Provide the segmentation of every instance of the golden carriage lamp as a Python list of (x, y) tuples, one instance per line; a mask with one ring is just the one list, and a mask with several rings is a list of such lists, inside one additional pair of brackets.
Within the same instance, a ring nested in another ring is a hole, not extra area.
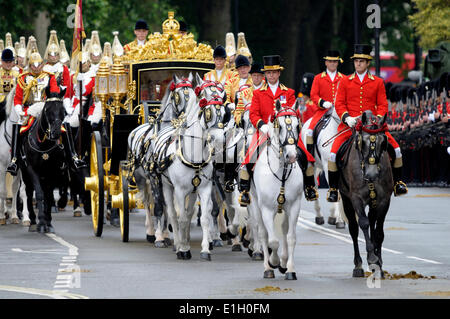
[(124, 66), (121, 62), (121, 56), (115, 56), (113, 62), (114, 60), (111, 71), (109, 75), (109, 94), (113, 99), (113, 105), (115, 108), (115, 113), (119, 115), (120, 111), (121, 104), (120, 102), (123, 97), (127, 95), (127, 74), (125, 70)]
[(95, 87), (95, 94), (99, 99), (101, 103), (102, 107), (102, 115), (103, 123), (105, 123), (106, 114), (105, 111), (106, 104), (108, 100), (109, 96), (109, 90), (108, 86), (110, 69), (105, 59), (102, 59), (96, 76)]

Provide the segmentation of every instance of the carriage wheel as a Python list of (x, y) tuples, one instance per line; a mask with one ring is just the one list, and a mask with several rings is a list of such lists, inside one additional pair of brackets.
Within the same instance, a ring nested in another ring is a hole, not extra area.
[(99, 237), (102, 236), (104, 212), (104, 182), (103, 161), (101, 137), (99, 131), (94, 131), (91, 138), (90, 161), (90, 177), (86, 178), (85, 183), (85, 189), (90, 191), (91, 213), (94, 232), (95, 236)]
[(119, 177), (120, 175), (120, 184), (122, 192), (122, 196), (123, 200), (121, 207), (119, 208), (120, 224), (121, 234), (123, 242), (128, 242), (129, 238), (129, 202), (128, 181), (125, 173), (127, 173), (123, 170), (123, 166), (127, 163), (122, 161), (120, 168)]

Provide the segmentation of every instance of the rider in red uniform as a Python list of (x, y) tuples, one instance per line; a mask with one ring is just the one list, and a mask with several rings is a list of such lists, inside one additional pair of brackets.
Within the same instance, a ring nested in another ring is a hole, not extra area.
[(307, 150), (313, 155), (314, 149), (313, 133), (316, 125), (325, 113), (333, 106), (340, 80), (345, 76), (337, 71), (339, 62), (343, 62), (338, 51), (333, 50), (329, 50), (327, 56), (324, 57), (326, 67), (326, 71), (317, 74), (314, 78), (311, 90), (310, 96), (313, 103), (318, 106), (319, 110), (315, 112), (315, 113), (309, 127), (306, 131)]
[[(388, 104), (386, 96), (385, 87), (382, 79), (373, 75), (368, 71), (372, 58), (370, 54), (372, 46), (363, 44), (355, 44), (355, 54), (350, 58), (354, 61), (355, 73), (345, 77), (341, 80), (337, 94), (335, 107), (338, 114), (342, 121), (337, 129), (339, 133), (350, 127), (355, 127), (358, 118), (364, 111), (369, 110), (375, 115), (382, 117), (388, 112)], [(336, 163), (336, 155), (341, 145), (352, 135), (352, 131), (348, 130), (337, 137), (334, 141), (331, 150), (330, 159), (328, 165), (329, 182), (330, 188), (328, 193), (327, 200), (335, 203), (338, 199), (338, 190), (339, 174)], [(389, 132), (385, 132), (388, 138), (388, 143), (395, 149), (395, 159), (393, 165), (394, 191), (394, 195), (397, 196), (407, 193), (407, 186), (401, 181), (402, 163), (402, 155), (398, 144)]]
[[(249, 116), (253, 126), (259, 131), (252, 137), (258, 139), (261, 133), (267, 136), (269, 129), (267, 123), (274, 112), (276, 100), (280, 101), (282, 107), (291, 107), (295, 104), (296, 99), (294, 90), (288, 88), (279, 82), (280, 72), (284, 69), (280, 64), (280, 56), (264, 56), (264, 70), (267, 81), (260, 89), (253, 92), (252, 105), (251, 103)], [(305, 194), (305, 198), (311, 201), (317, 199), (318, 195), (315, 185), (313, 171), (314, 158), (308, 153), (300, 138), (298, 145), (307, 158), (308, 164), (303, 170)], [(239, 199), (241, 206), (246, 206), (251, 202), (248, 193), (250, 186), (250, 177), (244, 165), (240, 172), (240, 185), (241, 195)], [(247, 164), (247, 161), (242, 164)]]

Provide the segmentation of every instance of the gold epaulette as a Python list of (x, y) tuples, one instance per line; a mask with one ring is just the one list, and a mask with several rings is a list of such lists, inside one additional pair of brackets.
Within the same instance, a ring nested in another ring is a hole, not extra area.
[(289, 90), (288, 89), (285, 85), (281, 84), (280, 85), (280, 89), (285, 91)]
[(327, 75), (325, 71), (323, 73), (322, 71), (321, 78), (327, 77), (325, 76)]
[(355, 78), (356, 74), (356, 72), (354, 72), (349, 78), (349, 80), (353, 80)]
[(338, 71), (338, 76), (342, 78), (343, 76), (343, 74), (339, 72)]
[(266, 83), (264, 83), (262, 87), (261, 86), (260, 91), (266, 91), (268, 87), (268, 84)]

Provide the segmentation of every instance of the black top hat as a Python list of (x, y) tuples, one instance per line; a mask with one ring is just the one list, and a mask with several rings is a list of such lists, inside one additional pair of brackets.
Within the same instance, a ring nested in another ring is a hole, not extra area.
[(242, 55), (238, 55), (235, 60), (235, 67), (236, 69), (242, 66), (250, 66), (250, 62), (249, 62), (248, 58)]
[(314, 78), (314, 74), (310, 73), (305, 73), (303, 76), (300, 88), (300, 92), (305, 95), (310, 96), (310, 93), (312, 85)]
[(14, 61), (14, 55), (12, 50), (7, 48), (2, 51), (1, 60), (5, 62), (9, 62)]
[(145, 30), (149, 30), (147, 22), (144, 20), (138, 20), (135, 25), (135, 30), (143, 29)]
[(338, 61), (342, 63), (343, 63), (343, 61), (341, 57), (340, 59), (340, 55), (339, 51), (335, 50), (328, 50), (327, 55), (322, 59), (334, 61)]
[(251, 69), (249, 73), (251, 74), (253, 73), (257, 73), (264, 74), (263, 70), (262, 72), (263, 67), (260, 63), (254, 62), (251, 67)]
[(183, 21), (179, 21), (179, 27), (180, 25), (179, 31), (187, 32), (188, 28), (188, 25)]
[(278, 55), (272, 55), (270, 56), (265, 56), (263, 57), (264, 61), (264, 69), (261, 71), (285, 70), (283, 69), (285, 68), (280, 65), (281, 59), (282, 58)]
[(217, 57), (226, 59), (225, 58), (227, 57), (225, 48), (223, 46), (219, 45), (214, 49), (213, 56), (213, 58), (217, 58)]
[(372, 56), (370, 54), (372, 50), (372, 46), (365, 44), (355, 44), (354, 47), (354, 55), (350, 58), (353, 59), (357, 58), (359, 59), (363, 59), (372, 60)]

